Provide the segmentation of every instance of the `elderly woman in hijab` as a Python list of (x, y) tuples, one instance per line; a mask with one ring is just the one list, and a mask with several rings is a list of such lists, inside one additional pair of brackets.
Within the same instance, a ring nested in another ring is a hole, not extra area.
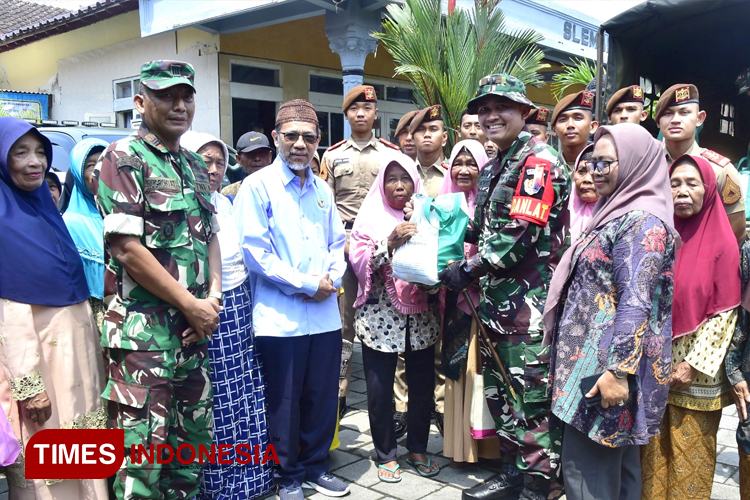
[(627, 124), (601, 127), (596, 133), (593, 157), (589, 165), (600, 198), (590, 221), (581, 235), (563, 256), (552, 280), (544, 314), (545, 342), (552, 342), (551, 378), (552, 411), (564, 424), (562, 458), (568, 500), (635, 500), (641, 498), (640, 448), (658, 433), (666, 406), (670, 380), (672, 297), (676, 239), (668, 171), (661, 144), (639, 125)]
[(586, 146), (579, 155), (576, 161), (576, 167), (573, 173), (574, 188), (569, 201), (570, 225), (570, 239), (573, 243), (584, 230), (592, 216), (599, 197), (595, 187), (592, 174), (588, 166), (591, 161), (593, 153), (594, 145), (593, 143)]
[(716, 462), (716, 440), (723, 407), (731, 404), (730, 388), (723, 364), (737, 321), (737, 308), (741, 300), (740, 261), (738, 245), (717, 190), (717, 181), (711, 165), (701, 157), (685, 155), (676, 160), (671, 167), (671, 184), (675, 215), (674, 224), (682, 239), (682, 246), (678, 249), (675, 267), (672, 336), (672, 371), (667, 409), (659, 435), (652, 438), (642, 452), (643, 499), (672, 498), (710, 499)]
[(100, 332), (107, 307), (104, 301), (104, 269), (103, 220), (96, 206), (92, 177), (94, 168), (100, 155), (109, 144), (105, 141), (95, 138), (87, 138), (76, 144), (70, 154), (70, 171), (74, 181), (74, 185), (66, 212), (63, 214), (63, 218), (83, 263), (84, 272), (90, 295), (89, 301), (97, 328)]
[(439, 466), (426, 455), (434, 386), (434, 352), (439, 333), (438, 301), (415, 285), (391, 277), (391, 259), (394, 251), (406, 243), (416, 231), (416, 225), (405, 220), (403, 210), (413, 193), (420, 193), (420, 180), (415, 163), (408, 156), (390, 151), (381, 160), (378, 175), (362, 205), (354, 224), (350, 239), (350, 261), (359, 281), (358, 294), (355, 304), (355, 331), (362, 343), (364, 373), (366, 379), (370, 428), (378, 460), (378, 478), (384, 482), (394, 483), (402, 480), (397, 461), (397, 448), (392, 405), (394, 379), (398, 354), (404, 355), (409, 393), (407, 448), (409, 452), (408, 462), (421, 476), (432, 477), (439, 473)]
[[(226, 144), (210, 134), (189, 131), (181, 137), (181, 146), (200, 155), (208, 167), (212, 203), (215, 208), (221, 229), (218, 233), (222, 260), (222, 289), (224, 300), (219, 327), (208, 343), (210, 360), (214, 407), (214, 445), (226, 445), (247, 444), (252, 453), (255, 449), (265, 450), (268, 444), (263, 371), (259, 355), (255, 348), (252, 320), (251, 296), (247, 270), (243, 261), (233, 216), (233, 206), (229, 199), (219, 192), (229, 156)], [(260, 497), (272, 488), (272, 462), (267, 465), (256, 464), (251, 467), (209, 467), (204, 469), (204, 479), (198, 499), (228, 499), (247, 500)]]
[[(473, 436), (469, 425), (473, 385), (478, 366), (479, 348), (476, 325), (463, 295), (449, 291), (445, 292), (445, 314), (441, 362), (442, 370), (445, 377), (445, 413), (444, 456), (451, 458), (451, 466), (460, 467), (466, 463), (476, 463), (480, 458), (499, 458), (497, 436), (494, 431), (488, 436)], [(458, 142), (453, 148), (449, 161), (449, 171), (438, 195), (463, 192), (465, 202), (462, 208), (473, 217), (479, 173), (489, 161), (481, 142), (471, 139)], [(475, 244), (465, 244), (465, 254), (468, 259), (477, 252)], [(475, 286), (468, 290), (475, 306), (479, 304), (479, 293)]]
[[(0, 122), (0, 233), (2, 237), (0, 268), (0, 365), (8, 384), (3, 384), (0, 399), (17, 438), (25, 448), (31, 438), (40, 430), (67, 428), (93, 429), (106, 427), (106, 412), (99, 397), (103, 388), (103, 359), (88, 300), (90, 294), (80, 256), (50, 195), (44, 175), (52, 161), (51, 142), (25, 121), (12, 117), (1, 117)], [(85, 480), (25, 479), (22, 453), (15, 463), (6, 469), (12, 499), (107, 499), (106, 480)]]

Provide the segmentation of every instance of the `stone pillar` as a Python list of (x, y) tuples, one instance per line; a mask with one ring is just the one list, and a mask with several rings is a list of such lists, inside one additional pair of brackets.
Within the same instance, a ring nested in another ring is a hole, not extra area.
[[(344, 96), (352, 88), (363, 83), (364, 66), (367, 55), (376, 51), (377, 41), (370, 36), (371, 32), (381, 32), (381, 9), (367, 10), (363, 9), (359, 0), (349, 0), (345, 9), (339, 8), (335, 11), (327, 11), (325, 17), (325, 31), (330, 43), (331, 50), (340, 56), (342, 69), (343, 91)], [(344, 117), (344, 138), (349, 137), (351, 130), (348, 122)]]

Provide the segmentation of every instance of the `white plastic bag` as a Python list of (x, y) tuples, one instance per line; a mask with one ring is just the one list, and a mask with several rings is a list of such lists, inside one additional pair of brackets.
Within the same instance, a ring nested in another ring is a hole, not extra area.
[(402, 246), (394, 252), (392, 263), (392, 277), (412, 283), (418, 283), (432, 286), (439, 283), (438, 274), (438, 259), (439, 223), (436, 216), (432, 216), (430, 220), (425, 217), (425, 203), (432, 200), (424, 195), (417, 194), (412, 197), (414, 208), (410, 221), (417, 226), (417, 232)]

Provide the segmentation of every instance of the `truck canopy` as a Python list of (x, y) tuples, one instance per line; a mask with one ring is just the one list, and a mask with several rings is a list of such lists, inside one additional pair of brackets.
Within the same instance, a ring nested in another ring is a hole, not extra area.
[[(655, 102), (658, 93), (676, 83), (694, 83), (699, 89), (701, 106), (707, 113), (707, 118), (700, 136), (700, 145), (714, 149), (736, 162), (740, 157), (745, 156), (750, 135), (750, 96), (740, 95), (734, 79), (750, 65), (750, 0), (648, 0), (604, 23), (600, 28), (609, 35), (607, 70), (607, 84), (603, 104), (618, 89), (629, 85), (645, 83), (644, 94)], [(655, 133), (655, 124), (652, 120), (647, 126)]]

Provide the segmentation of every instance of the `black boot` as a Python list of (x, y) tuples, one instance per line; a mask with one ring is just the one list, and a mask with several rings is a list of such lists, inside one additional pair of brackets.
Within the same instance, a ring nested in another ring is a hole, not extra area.
[(524, 487), (519, 497), (519, 500), (547, 500), (550, 490), (551, 481), (540, 476), (532, 475), (525, 475), (523, 479)]
[(480, 485), (467, 489), (462, 492), (462, 500), (496, 500), (512, 498), (517, 500), (519, 492), (523, 489), (524, 479), (522, 474), (513, 464), (503, 464), (501, 473), (484, 483)]

